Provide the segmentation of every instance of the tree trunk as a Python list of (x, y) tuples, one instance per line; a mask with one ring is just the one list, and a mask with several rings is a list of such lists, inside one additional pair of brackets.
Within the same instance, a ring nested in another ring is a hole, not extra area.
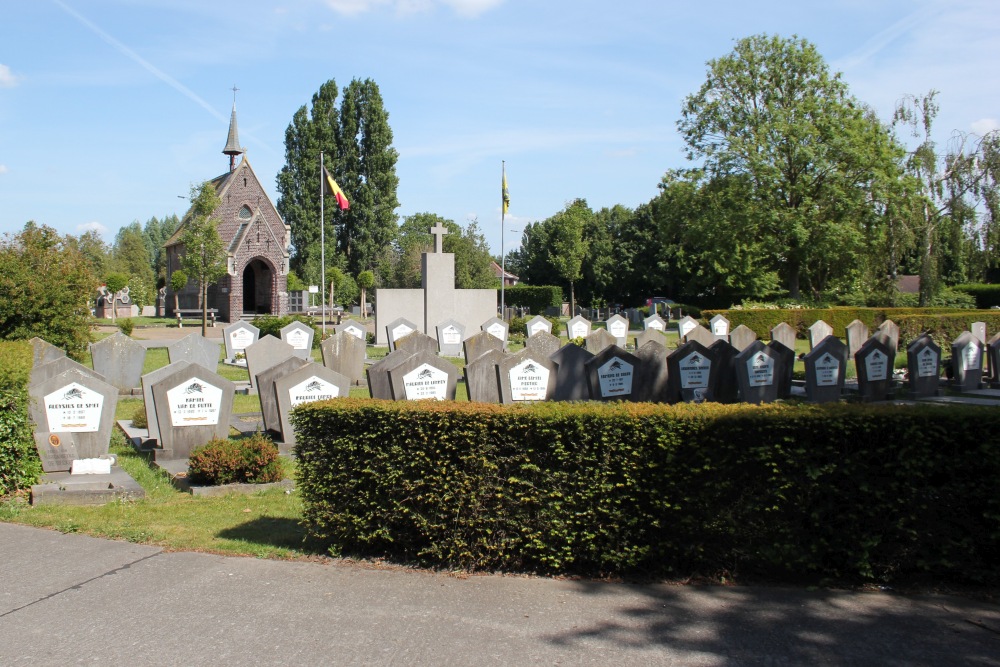
[(201, 291), (202, 311), (202, 336), (207, 338), (207, 283), (203, 283)]
[(570, 280), (570, 318), (575, 317), (575, 312), (576, 308), (575, 303), (575, 299), (574, 282)]

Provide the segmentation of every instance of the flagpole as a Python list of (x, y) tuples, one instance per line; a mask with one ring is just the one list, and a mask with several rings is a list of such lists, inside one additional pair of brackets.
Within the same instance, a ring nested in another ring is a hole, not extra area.
[[(500, 319), (505, 321), (505, 244), (504, 227), (506, 203), (506, 194), (502, 187), (501, 206), (501, 304)], [(505, 161), (502, 160), (502, 184), (505, 185)]]
[(320, 181), (321, 235), (321, 284), (322, 286), (320, 291), (322, 308), (322, 338), (326, 336), (326, 297), (325, 293), (326, 289), (325, 278), (325, 231), (324, 198), (324, 155), (321, 150), (320, 155), (321, 160)]

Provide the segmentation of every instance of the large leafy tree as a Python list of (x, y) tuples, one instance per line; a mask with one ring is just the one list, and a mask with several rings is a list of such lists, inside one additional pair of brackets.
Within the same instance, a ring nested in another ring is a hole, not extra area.
[(211, 183), (207, 182), (191, 190), (192, 209), (191, 216), (181, 234), (180, 240), (185, 248), (180, 262), (182, 270), (199, 285), (199, 299), (202, 310), (202, 336), (207, 335), (208, 311), (207, 289), (209, 285), (217, 281), (226, 274), (226, 251), (225, 246), (218, 232), (217, 223), (211, 216), (221, 203), (217, 193)]
[(545, 221), (549, 237), (548, 260), (556, 273), (569, 288), (571, 314), (575, 311), (575, 283), (583, 277), (583, 263), (587, 253), (588, 244), (584, 234), (593, 213), (584, 199), (576, 199), (559, 212)]
[(458, 289), (499, 288), (499, 281), (490, 268), (492, 257), (487, 243), (475, 220), (471, 221), (464, 229), (453, 221), (434, 214), (425, 212), (407, 216), (402, 220), (393, 246), (395, 255), (391, 282), (398, 288), (420, 288), (422, 279), (420, 258), (422, 253), (433, 251), (434, 243), (430, 229), (440, 223), (449, 231), (442, 240), (442, 251), (455, 255), (455, 282)]
[(738, 40), (731, 54), (709, 61), (707, 79), (698, 91), (686, 98), (678, 126), (687, 145), (688, 158), (702, 160), (709, 178), (739, 178), (746, 187), (745, 214), (755, 218), (747, 224), (759, 234), (748, 242), (765, 244), (788, 293), (795, 299), (806, 286), (816, 295), (828, 285), (835, 269), (824, 260), (835, 254), (855, 255), (865, 251), (865, 226), (878, 223), (871, 196), (877, 180), (896, 177), (899, 148), (885, 127), (852, 96), (838, 74), (832, 74), (816, 48), (804, 39), (759, 35)]
[(156, 280), (154, 272), (154, 262), (140, 222), (136, 221), (121, 228), (116, 236), (112, 252), (112, 265), (115, 271), (127, 275), (130, 295), (140, 307), (154, 302)]

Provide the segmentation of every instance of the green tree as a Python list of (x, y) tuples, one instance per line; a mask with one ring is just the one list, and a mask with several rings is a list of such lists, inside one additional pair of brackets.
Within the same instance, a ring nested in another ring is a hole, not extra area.
[(54, 229), (29, 222), (20, 233), (14, 236), (6, 235), (0, 245), (0, 338), (7, 340), (25, 340), (37, 336), (58, 347), (65, 349), (70, 356), (79, 361), (84, 356), (91, 341), (90, 326), (92, 320), (88, 303), (100, 283), (88, 263), (72, 241), (60, 237)]
[(127, 275), (123, 273), (113, 272), (106, 276), (105, 285), (107, 289), (111, 304), (112, 320), (115, 321), (116, 317), (116, 309), (117, 295), (128, 285), (129, 279)]
[(96, 276), (104, 276), (110, 269), (111, 249), (103, 240), (98, 232), (93, 230), (86, 232), (79, 237), (65, 236), (65, 243), (81, 254), (88, 265), (91, 273)]
[(879, 223), (871, 199), (875, 180), (897, 178), (899, 148), (885, 127), (852, 96), (838, 74), (832, 76), (817, 49), (804, 39), (759, 35), (739, 40), (731, 54), (709, 61), (707, 79), (698, 91), (685, 99), (679, 124), (690, 159), (702, 159), (709, 178), (744, 177), (747, 189), (746, 214), (756, 219), (746, 223), (760, 234), (753, 242), (765, 242), (771, 249), (772, 261), (791, 297), (798, 298), (803, 285), (818, 295), (830, 280), (832, 268), (824, 261), (834, 254), (858, 255), (864, 251), (864, 226)]
[(112, 265), (115, 270), (128, 275), (129, 296), (140, 306), (154, 302), (154, 296), (156, 279), (153, 267), (153, 262), (143, 230), (140, 222), (136, 221), (121, 228), (117, 234), (112, 252)]
[(164, 249), (165, 242), (170, 238), (180, 225), (180, 219), (174, 214), (160, 219), (153, 217), (148, 220), (143, 227), (142, 232), (149, 256), (152, 262), (152, 267), (157, 288), (166, 284), (166, 255)]
[(179, 292), (185, 288), (188, 282), (188, 275), (182, 270), (178, 269), (171, 274), (170, 281), (170, 287), (174, 297), (175, 312), (179, 310)]
[(365, 270), (358, 274), (356, 281), (356, 283), (360, 289), (360, 301), (362, 316), (363, 317), (367, 316), (366, 308), (367, 298), (367, 290), (374, 286), (375, 282), (375, 277), (373, 272), (369, 270)]
[(570, 304), (570, 312), (575, 313), (575, 283), (582, 278), (582, 265), (587, 252), (587, 242), (584, 237), (584, 231), (593, 213), (584, 199), (576, 199), (561, 211), (544, 222), (548, 229), (549, 237), (549, 249), (548, 260), (559, 277), (569, 284)]
[(193, 187), (191, 192), (192, 216), (185, 225), (180, 240), (184, 247), (181, 263), (181, 267), (199, 286), (199, 300), (202, 310), (202, 336), (207, 335), (208, 311), (207, 287), (226, 274), (226, 250), (217, 228), (217, 222), (210, 217), (221, 202), (211, 182), (205, 182), (201, 186)]

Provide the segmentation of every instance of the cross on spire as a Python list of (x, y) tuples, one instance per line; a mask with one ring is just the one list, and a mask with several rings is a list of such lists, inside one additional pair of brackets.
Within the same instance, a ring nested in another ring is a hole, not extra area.
[(443, 235), (448, 233), (447, 229), (442, 225), (440, 221), (437, 221), (434, 227), (432, 227), (430, 231), (435, 237), (435, 253), (443, 253)]
[(236, 98), (236, 94), (239, 89), (237, 88), (235, 84), (234, 85), (232, 89), (234, 93), (234, 106), (235, 104)]

